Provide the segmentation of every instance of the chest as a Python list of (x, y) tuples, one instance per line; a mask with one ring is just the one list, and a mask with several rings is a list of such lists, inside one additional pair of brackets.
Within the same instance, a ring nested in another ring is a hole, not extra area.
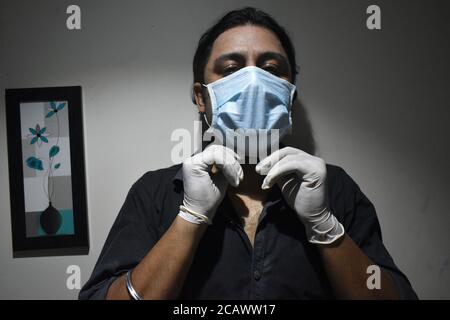
[(320, 258), (307, 240), (300, 221), (294, 214), (277, 210), (269, 213), (262, 219), (256, 232), (253, 247), (246, 238), (247, 233), (240, 227), (230, 223), (225, 219), (219, 219), (209, 227), (201, 241), (195, 256), (191, 270), (184, 289), (183, 298), (207, 299), (304, 299), (329, 297), (330, 293), (324, 283), (326, 279), (321, 264)]
[(256, 232), (258, 227), (258, 223), (263, 209), (263, 205), (262, 201), (249, 199), (240, 199), (241, 203), (240, 205), (234, 204), (234, 207), (240, 218), (241, 218), (242, 226), (253, 248), (254, 245)]

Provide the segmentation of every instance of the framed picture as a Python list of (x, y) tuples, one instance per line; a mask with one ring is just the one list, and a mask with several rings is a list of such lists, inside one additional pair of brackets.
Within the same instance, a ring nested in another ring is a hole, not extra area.
[(13, 257), (24, 257), (54, 255), (66, 255), (87, 254), (89, 250), (84, 159), (81, 86), (61, 87), (5, 89), (9, 170), (13, 252)]

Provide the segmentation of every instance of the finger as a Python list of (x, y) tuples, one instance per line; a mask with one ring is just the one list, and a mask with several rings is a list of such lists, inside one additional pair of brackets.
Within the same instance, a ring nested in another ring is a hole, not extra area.
[(216, 145), (212, 144), (205, 148), (205, 150), (201, 153), (202, 157), (202, 161), (208, 164), (208, 165), (212, 165), (213, 163), (217, 164), (221, 164), (219, 163), (225, 157), (221, 157), (223, 156), (218, 157), (219, 161), (215, 162), (217, 160), (215, 154), (223, 153), (227, 155), (224, 156), (230, 156), (238, 160), (241, 160), (241, 157), (236, 153), (232, 150), (222, 145)]
[(270, 189), (279, 177), (287, 175), (291, 173), (295, 173), (297, 169), (296, 163), (291, 158), (286, 156), (272, 166), (267, 174), (267, 175), (263, 181), (261, 188), (264, 189)]
[(223, 146), (216, 145), (204, 150), (203, 160), (207, 165), (211, 166), (214, 164), (223, 174), (229, 183), (234, 186), (238, 186), (243, 177), (243, 171), (238, 161), (239, 157), (236, 153), (229, 149)]
[[(237, 154), (229, 149), (224, 147), (225, 153), (219, 153), (219, 157), (217, 161), (216, 165), (222, 172), (225, 177), (232, 186), (237, 187), (243, 179), (243, 170), (240, 164), (237, 159)], [(225, 158), (220, 158), (223, 154)]]
[(220, 194), (222, 189), (223, 191), (226, 187), (228, 183), (228, 182), (223, 173), (218, 169), (216, 170), (218, 170), (216, 174), (214, 174), (211, 178), (211, 188), (215, 189), (215, 191)]
[(280, 187), (282, 193), (290, 206), (294, 206), (295, 200), (298, 193), (298, 191), (300, 187), (299, 179), (295, 173), (291, 173), (286, 175), (281, 176), (277, 179), (277, 183)]
[(258, 163), (255, 168), (256, 172), (262, 175), (266, 175), (273, 166), (274, 164), (278, 162), (285, 157), (289, 155), (296, 154), (298, 154), (302, 152), (301, 150), (290, 147), (285, 147), (274, 152)]
[(306, 156), (292, 155), (288, 155), (272, 166), (262, 184), (262, 189), (267, 189), (271, 188), (276, 181), (281, 177), (291, 173), (295, 173), (301, 177), (307, 173), (311, 171), (310, 159)]

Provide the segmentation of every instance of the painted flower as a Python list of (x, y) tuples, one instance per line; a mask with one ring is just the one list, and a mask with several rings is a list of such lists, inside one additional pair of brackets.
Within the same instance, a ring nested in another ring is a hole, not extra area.
[(65, 102), (61, 103), (58, 105), (56, 105), (56, 103), (52, 101), (53, 102), (50, 102), (51, 107), (48, 109), (49, 111), (46, 116), (46, 118), (49, 118), (58, 112), (58, 111), (63, 109), (65, 105)]
[(38, 123), (34, 129), (33, 128), (29, 128), (30, 134), (27, 135), (27, 137), (32, 137), (30, 144), (35, 144), (36, 142), (39, 147), (40, 147), (42, 143), (43, 142), (48, 143), (48, 139), (46, 138), (51, 134), (46, 132), (46, 127), (41, 128)]
[(26, 161), (26, 163), (29, 168), (41, 171), (43, 170), (43, 165), (41, 160), (33, 156), (30, 156)]

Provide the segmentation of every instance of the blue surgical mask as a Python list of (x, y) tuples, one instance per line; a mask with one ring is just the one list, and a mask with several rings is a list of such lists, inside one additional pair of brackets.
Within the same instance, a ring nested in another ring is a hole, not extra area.
[(296, 87), (288, 81), (280, 78), (258, 67), (250, 66), (240, 69), (230, 75), (203, 86), (207, 87), (210, 98), (212, 110), (212, 120), (211, 127), (220, 131), (225, 138), (227, 132), (238, 130), (239, 128), (241, 133), (252, 132), (256, 129), (259, 134), (262, 132), (270, 132), (271, 129), (277, 129), (279, 134), (279, 139), (291, 131), (292, 125), (291, 112), (291, 108)]

